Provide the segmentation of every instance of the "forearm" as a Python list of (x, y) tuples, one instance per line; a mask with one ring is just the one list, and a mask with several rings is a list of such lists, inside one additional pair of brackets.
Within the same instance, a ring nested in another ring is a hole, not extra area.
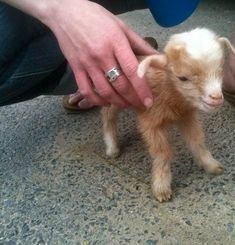
[[(46, 23), (49, 18), (54, 15), (58, 8), (65, 6), (68, 0), (38, 0), (40, 1), (34, 0), (0, 0), (0, 2), (3, 2), (24, 12), (38, 19), (44, 23)], [(86, 0), (77, 0), (80, 1), (88, 1)]]
[(0, 0), (0, 1), (12, 6), (20, 10), (41, 20), (44, 18), (46, 18), (46, 12), (49, 11), (50, 4), (55, 1), (46, 0), (42, 0), (38, 1), (34, 0)]

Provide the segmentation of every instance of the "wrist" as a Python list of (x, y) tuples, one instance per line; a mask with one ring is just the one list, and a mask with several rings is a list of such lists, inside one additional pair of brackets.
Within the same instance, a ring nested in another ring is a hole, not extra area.
[(59, 10), (61, 4), (62, 6), (63, 4), (64, 0), (43, 0), (39, 1), (36, 1), (40, 3), (36, 4), (34, 11), (34, 17), (35, 17), (43, 23), (48, 26), (49, 26), (52, 21), (56, 15)]
[(70, 1), (70, 4), (76, 3), (76, 5), (80, 2), (85, 2), (89, 0), (77, 0), (73, 1), (63, 0), (41, 0), (43, 1), (37, 1), (42, 3), (40, 4), (38, 4), (36, 12), (37, 16), (34, 16), (38, 19), (45, 24), (45, 25), (50, 26), (56, 21), (56, 16), (60, 15), (60, 13), (64, 11), (65, 6), (69, 4)]
[(55, 2), (54, 4), (58, 1), (54, 0), (43, 0), (39, 1), (25, 0), (20, 0), (22, 1), (16, 0), (0, 0), (0, 2), (3, 2), (28, 14), (42, 21), (47, 18), (50, 14), (49, 14), (51, 7), (53, 4), (53, 2)]

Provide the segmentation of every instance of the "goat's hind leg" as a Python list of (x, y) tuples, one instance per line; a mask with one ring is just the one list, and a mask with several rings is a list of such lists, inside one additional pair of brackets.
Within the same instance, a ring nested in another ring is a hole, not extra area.
[(101, 110), (102, 119), (103, 125), (103, 130), (104, 140), (106, 148), (106, 155), (110, 157), (116, 157), (118, 156), (120, 152), (118, 144), (117, 135), (117, 117), (119, 110), (119, 109), (111, 105), (112, 106), (107, 107), (103, 107)]

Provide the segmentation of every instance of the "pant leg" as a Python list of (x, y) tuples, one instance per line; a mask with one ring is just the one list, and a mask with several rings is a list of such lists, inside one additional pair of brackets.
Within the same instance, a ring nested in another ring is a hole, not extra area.
[(52, 33), (48, 33), (47, 35), (40, 36), (30, 43), (17, 54), (16, 58), (9, 63), (0, 76), (0, 105), (4, 105), (18, 102), (33, 98), (40, 95), (50, 93), (58, 84), (66, 69), (66, 62), (64, 57), (61, 52), (56, 40)]
[(48, 28), (35, 19), (5, 4), (0, 3), (0, 87), (0, 106), (26, 100), (51, 91), (56, 87), (65, 71), (66, 65), (65, 59), (60, 49), (57, 41), (54, 35), (50, 32)]

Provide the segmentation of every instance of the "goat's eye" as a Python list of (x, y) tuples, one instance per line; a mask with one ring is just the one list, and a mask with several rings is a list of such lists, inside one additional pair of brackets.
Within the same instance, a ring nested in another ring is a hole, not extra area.
[(188, 81), (189, 79), (187, 77), (183, 76), (177, 78), (180, 79), (182, 81)]

